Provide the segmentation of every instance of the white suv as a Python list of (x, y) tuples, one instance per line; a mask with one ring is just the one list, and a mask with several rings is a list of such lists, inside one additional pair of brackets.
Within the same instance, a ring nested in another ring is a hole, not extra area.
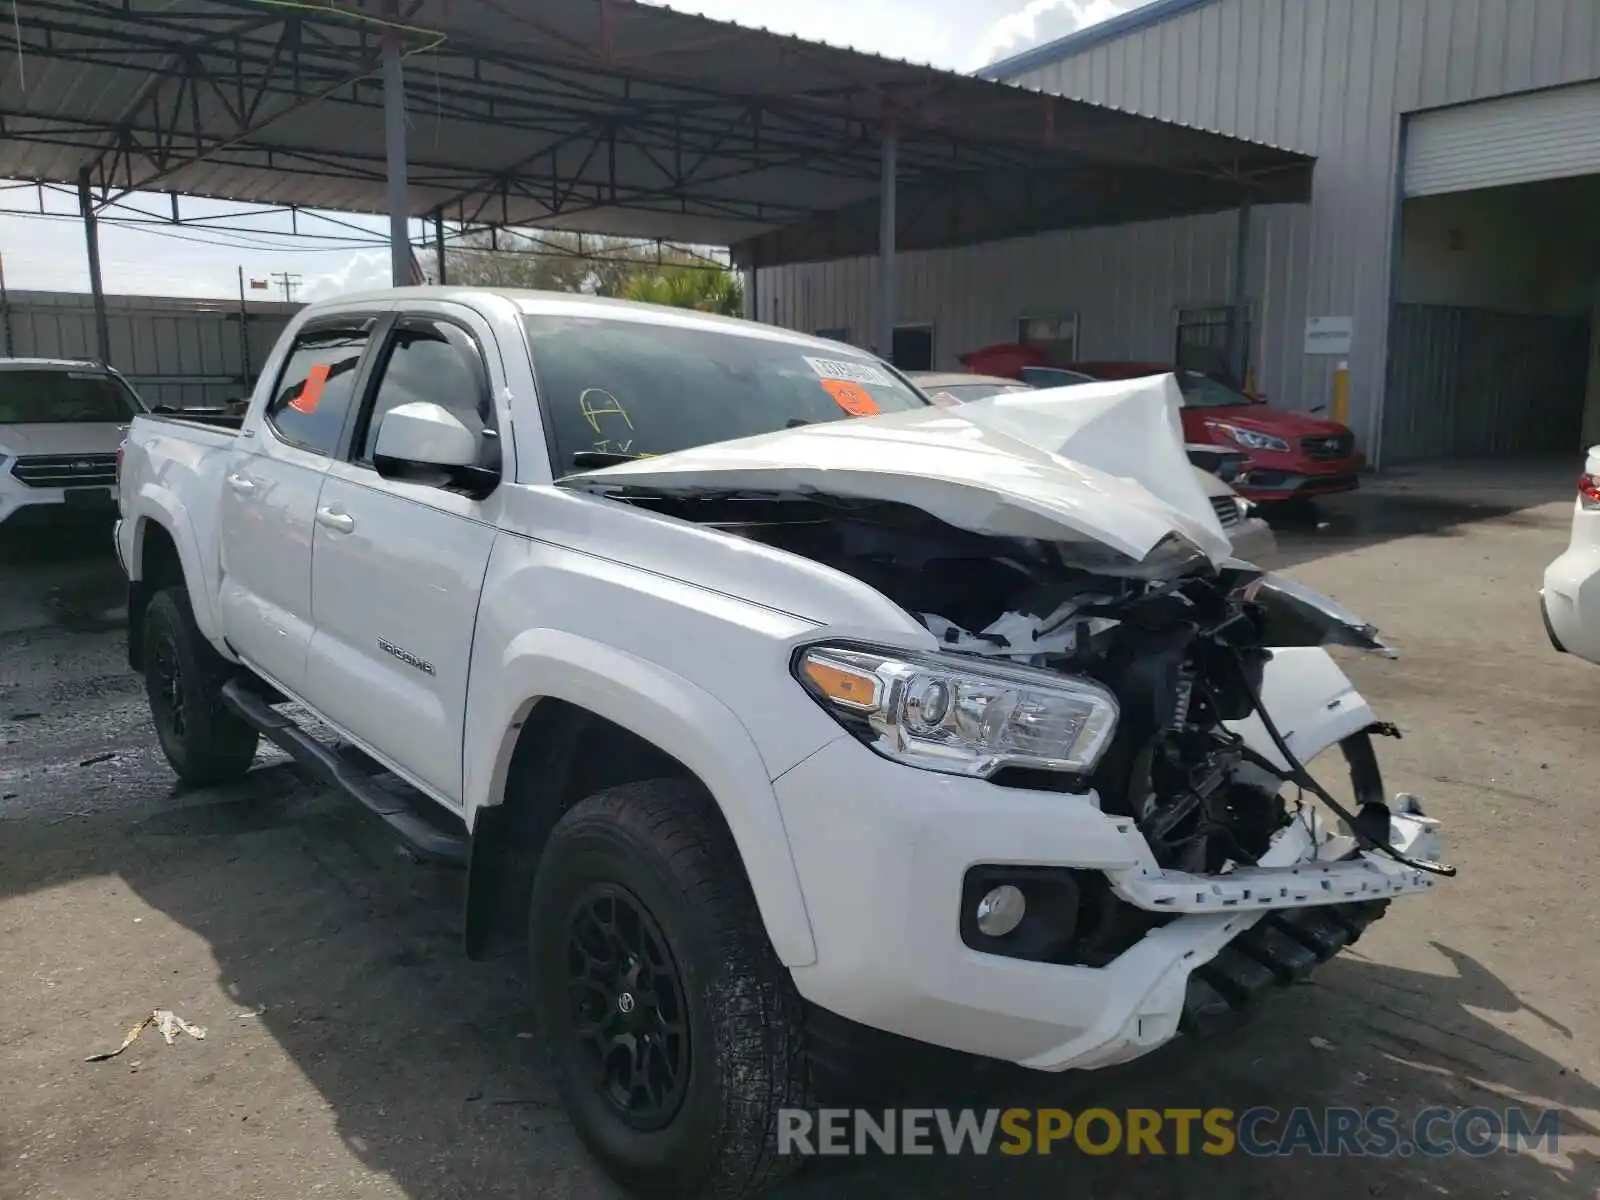
[(1540, 596), (1546, 629), (1556, 649), (1600, 664), (1600, 445), (1590, 449), (1583, 474), (1579, 478), (1568, 549), (1547, 568)]
[(70, 516), (114, 516), (116, 503), (116, 451), (132, 418), (147, 408), (120, 374), (107, 366), (83, 361), (40, 359), (0, 359), (0, 525), (11, 527), (24, 522)]

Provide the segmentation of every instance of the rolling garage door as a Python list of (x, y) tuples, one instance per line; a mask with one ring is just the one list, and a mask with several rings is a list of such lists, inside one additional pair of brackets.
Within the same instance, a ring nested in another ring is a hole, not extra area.
[(1416, 114), (1409, 118), (1406, 142), (1405, 195), (1422, 196), (1581, 175), (1600, 172), (1600, 83), (1591, 83), (1506, 97)]

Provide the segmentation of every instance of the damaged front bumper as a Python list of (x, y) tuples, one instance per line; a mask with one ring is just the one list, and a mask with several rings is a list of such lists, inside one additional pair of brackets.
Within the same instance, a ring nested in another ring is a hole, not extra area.
[[(1331, 830), (1308, 809), (1306, 815), (1283, 830), (1257, 866), (1235, 868), (1222, 875), (1200, 875), (1159, 869), (1152, 860), (1130, 870), (1107, 873), (1114, 892), (1125, 901), (1145, 911), (1192, 914), (1314, 906), (1383, 900), (1432, 888), (1437, 875), (1370, 851), (1357, 854), (1354, 840)], [(1421, 813), (1413, 797), (1404, 797), (1405, 807), (1390, 814), (1390, 845), (1407, 860), (1433, 861), (1439, 857), (1438, 821)]]
[[(1298, 979), (1354, 940), (1394, 897), (1427, 890), (1435, 877), (1372, 853), (1354, 854), (1347, 838), (1307, 818), (1284, 828), (1259, 867), (1206, 877), (1160, 871), (1132, 821), (1101, 812), (1096, 797), (1023, 789), (905, 769), (845, 737), (831, 743), (774, 782), (818, 948), (817, 962), (792, 973), (806, 1000), (857, 1023), (932, 1044), (1049, 1071), (1107, 1066), (1143, 1055), (1188, 1030), (1204, 1030), (1254, 1004), (1261, 995)], [(963, 932), (963, 880), (980, 864), (986, 870), (1061, 870), (1107, 882), (1118, 903), (1153, 915), (1121, 951), (1097, 965), (1013, 957), (976, 950)], [(1392, 819), (1391, 844), (1406, 857), (1433, 858), (1439, 850), (1435, 821), (1402, 806)]]

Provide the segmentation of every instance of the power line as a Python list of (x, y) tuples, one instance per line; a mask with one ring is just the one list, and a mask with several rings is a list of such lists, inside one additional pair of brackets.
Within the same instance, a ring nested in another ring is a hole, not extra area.
[(270, 277), (278, 282), (283, 292), (285, 302), (293, 302), (293, 291), (300, 286), (302, 278), (299, 274), (286, 272), (273, 273)]
[[(260, 230), (234, 231), (218, 228), (202, 227), (209, 236), (166, 228), (153, 228), (145, 221), (100, 217), (98, 223), (103, 227), (111, 227), (196, 244), (238, 249), (251, 249), (277, 253), (286, 253), (292, 248), (248, 240), (253, 237), (264, 236), (291, 238), (307, 236), (288, 232)], [(372, 240), (360, 240), (353, 237), (322, 245), (300, 245), (292, 247), (293, 253), (316, 252), (347, 252), (357, 250), (380, 249), (389, 245), (386, 237), (375, 235)], [(78, 214), (30, 212), (0, 207), (0, 217), (13, 217), (82, 223)]]

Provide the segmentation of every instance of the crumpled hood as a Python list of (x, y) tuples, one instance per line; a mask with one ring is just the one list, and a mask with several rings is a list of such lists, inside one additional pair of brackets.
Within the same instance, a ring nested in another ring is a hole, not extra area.
[(60, 455), (80, 453), (107, 453), (115, 451), (124, 436), (125, 424), (89, 422), (66, 422), (35, 424), (0, 424), (0, 455), (12, 456), (31, 455)]
[(568, 477), (562, 483), (592, 489), (621, 485), (681, 495), (712, 490), (812, 494), (907, 504), (960, 529), (982, 535), (1055, 541), (1088, 538), (1139, 561), (1174, 531), (1218, 562), (1231, 555), (1231, 547), (1186, 456), (1179, 414), (1182, 398), (1171, 375), (996, 396), (952, 409), (929, 408), (800, 427), (653, 457)]

